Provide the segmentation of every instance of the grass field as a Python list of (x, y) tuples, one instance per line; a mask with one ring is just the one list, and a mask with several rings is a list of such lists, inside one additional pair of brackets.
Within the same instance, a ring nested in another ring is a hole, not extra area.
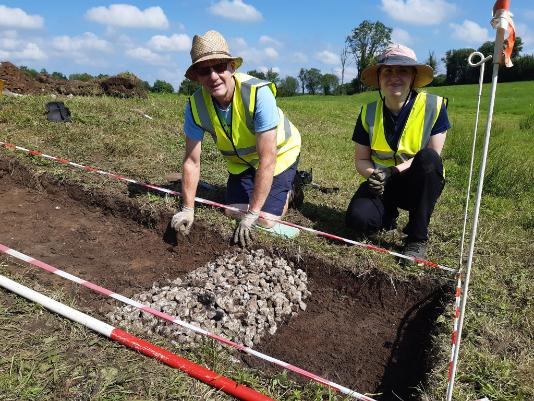
[[(534, 399), (534, 241), (534, 184), (534, 104), (533, 100), (534, 82), (499, 84), (497, 94), (475, 258), (455, 393), (455, 400), (473, 400), (484, 395), (493, 401), (526, 401)], [(180, 169), (184, 142), (181, 128), (186, 97), (176, 95), (158, 95), (145, 100), (120, 100), (108, 98), (82, 98), (64, 99), (75, 119), (69, 124), (49, 124), (43, 114), (48, 97), (0, 98), (0, 140), (118, 173), (142, 181), (161, 183), (166, 174)], [(21, 400), (62, 399), (62, 395), (51, 392), (54, 381), (67, 379), (89, 399), (123, 400), (140, 399), (227, 399), (181, 375), (170, 374), (166, 368), (137, 359), (127, 360), (120, 347), (61, 319), (53, 317), (60, 326), (56, 334), (46, 338), (36, 338), (25, 324), (29, 315), (45, 319), (47, 312), (5, 292), (0, 293), (0, 400)], [(292, 211), (288, 218), (294, 222), (345, 236), (351, 235), (344, 227), (344, 212), (359, 182), (353, 163), (352, 131), (361, 105), (376, 98), (375, 91), (348, 97), (303, 96), (279, 99), (279, 104), (303, 135), (300, 169), (313, 169), (314, 181), (324, 186), (341, 188), (339, 192), (327, 194), (307, 188), (305, 203), (300, 212)], [(449, 97), (449, 114), (453, 127), (449, 132), (444, 152), (447, 184), (432, 218), (429, 259), (455, 267), (458, 262), (466, 188), (476, 107), (477, 86), (430, 88), (430, 92)], [(206, 344), (204, 351), (190, 356), (201, 362), (209, 361), (223, 373), (237, 377), (279, 400), (320, 400), (333, 398), (314, 384), (303, 387), (292, 382), (283, 374), (268, 378), (229, 363), (229, 355)], [(439, 273), (422, 269), (403, 269), (391, 258), (367, 251), (331, 243), (309, 235), (301, 235), (293, 245), (329, 258), (337, 264), (350, 268), (359, 257), (394, 276), (414, 277)], [(444, 400), (452, 329), (452, 305), (438, 321), (438, 333), (434, 338), (435, 366), (421, 390), (420, 400)], [(38, 173), (45, 172), (66, 180), (80, 182), (89, 189), (102, 189), (111, 193), (124, 193), (124, 185), (49, 162), (13, 153)], [(203, 144), (201, 179), (215, 185), (224, 186), (226, 179), (224, 163), (208, 137)], [(197, 218), (228, 231), (233, 224), (212, 208), (201, 208)], [(490, 86), (485, 86), (479, 129), (479, 154), (482, 147)], [(174, 207), (170, 203), (149, 195), (141, 199), (147, 209), (154, 210)], [(78, 348), (91, 357), (82, 363), (66, 350)], [(0, 259), (0, 273), (13, 261)], [(131, 388), (143, 388), (142, 397), (137, 399)], [(265, 237), (265, 244), (287, 245)], [(99, 357), (107, 361), (106, 367), (97, 367)], [(12, 156), (11, 152), (1, 149), (0, 157)], [(58, 290), (49, 293), (62, 298)]]

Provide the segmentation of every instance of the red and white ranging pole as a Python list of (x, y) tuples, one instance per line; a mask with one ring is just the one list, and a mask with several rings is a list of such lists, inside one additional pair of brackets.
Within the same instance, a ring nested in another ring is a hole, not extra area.
[[(451, 401), (453, 396), (454, 383), (458, 365), (458, 359), (465, 313), (475, 245), (478, 225), (480, 207), (484, 182), (484, 178), (490, 139), (493, 114), (498, 78), (499, 64), (504, 63), (507, 67), (511, 67), (512, 63), (510, 59), (514, 44), (515, 38), (515, 30), (510, 11), (510, 0), (497, 0), (493, 8), (493, 18), (491, 22), (492, 27), (496, 29), (496, 37), (494, 47), (493, 61), (492, 82), (485, 136), (481, 162), (479, 173), (479, 178), (474, 209), (472, 226), (469, 244), (469, 250), (463, 288), (460, 288), (461, 297), (457, 291), (455, 306), (455, 314), (457, 317), (453, 334), (453, 346), (451, 359), (449, 368), (448, 383), (446, 397), (446, 401)], [(504, 38), (506, 30), (508, 33), (508, 41), (506, 49), (504, 49)], [(459, 311), (457, 306), (459, 299), (461, 299)], [(459, 274), (459, 283), (461, 283), (461, 274)]]
[(84, 326), (147, 356), (154, 358), (163, 363), (179, 370), (215, 388), (243, 401), (275, 401), (273, 399), (210, 370), (148, 342), (141, 339), (81, 312), (18, 283), (0, 274), (0, 286), (40, 305), (60, 315), (76, 322)]

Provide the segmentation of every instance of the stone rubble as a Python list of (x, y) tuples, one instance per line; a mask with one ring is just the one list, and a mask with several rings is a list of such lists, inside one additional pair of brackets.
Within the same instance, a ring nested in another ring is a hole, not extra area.
[[(162, 284), (155, 283), (151, 289), (133, 297), (139, 302), (193, 325), (250, 347), (259, 343), (265, 334), (274, 335), (280, 324), (306, 308), (305, 299), (311, 294), (307, 289), (307, 274), (300, 269), (292, 270), (293, 265), (282, 258), (268, 256), (262, 249), (253, 251), (243, 250), (228, 252), (185, 276)], [(107, 315), (114, 323), (124, 327), (165, 336), (187, 347), (192, 348), (199, 344), (202, 337), (190, 330), (155, 317), (130, 306), (124, 306)]]

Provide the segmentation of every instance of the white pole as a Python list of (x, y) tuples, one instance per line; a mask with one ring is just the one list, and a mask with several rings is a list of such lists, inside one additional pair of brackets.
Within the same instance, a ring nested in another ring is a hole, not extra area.
[(492, 84), (484, 144), (477, 191), (474, 211), (474, 215), (470, 238), (470, 242), (465, 279), (462, 295), (458, 330), (457, 337), (457, 343), (454, 352), (451, 374), (449, 381), (446, 400), (451, 401), (454, 384), (457, 368), (459, 350), (467, 300), (467, 296), (472, 266), (476, 237), (484, 177), (490, 138), (494, 106), (498, 77), (499, 63), (501, 62), (503, 49), (505, 29), (501, 27), (497, 28), (493, 59)]
[(42, 294), (20, 284), (0, 274), (0, 287), (3, 287), (21, 296), (39, 304), (52, 311), (60, 315), (83, 325), (107, 337), (110, 337), (114, 327), (79, 311), (52, 299)]

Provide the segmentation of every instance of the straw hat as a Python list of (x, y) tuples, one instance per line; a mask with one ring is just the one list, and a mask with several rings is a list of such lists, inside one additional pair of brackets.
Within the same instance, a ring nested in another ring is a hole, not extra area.
[(413, 87), (417, 88), (424, 87), (433, 81), (433, 69), (429, 65), (418, 63), (415, 52), (411, 49), (400, 44), (391, 44), (386, 49), (386, 50), (377, 57), (377, 63), (364, 69), (361, 76), (361, 81), (367, 86), (375, 88), (379, 88), (378, 75), (379, 68), (384, 65), (403, 66), (413, 66), (416, 70), (416, 75), (414, 81)]
[(209, 60), (226, 60), (235, 62), (235, 70), (241, 65), (243, 61), (241, 57), (232, 57), (230, 53), (229, 48), (225, 39), (218, 31), (211, 30), (202, 35), (195, 35), (192, 42), (192, 47), (190, 52), (192, 63), (185, 73), (186, 77), (191, 80), (197, 80), (196, 74), (194, 68), (198, 63)]

